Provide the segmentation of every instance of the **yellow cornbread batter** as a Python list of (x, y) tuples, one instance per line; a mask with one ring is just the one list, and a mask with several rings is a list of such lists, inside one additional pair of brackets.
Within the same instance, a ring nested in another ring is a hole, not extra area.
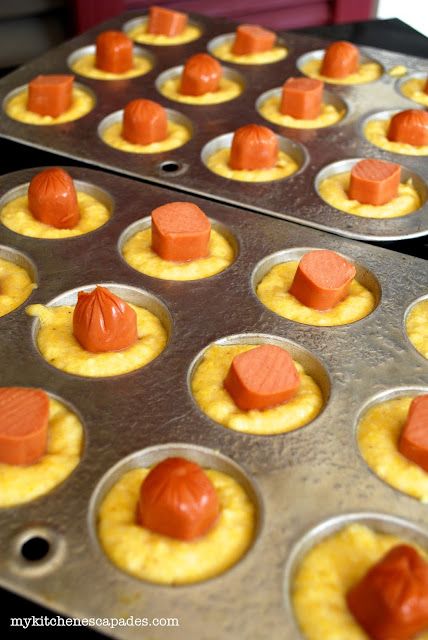
[(406, 82), (402, 84), (401, 89), (402, 94), (412, 100), (425, 106), (428, 106), (428, 94), (424, 90), (426, 83), (426, 79), (418, 78), (411, 78)]
[(391, 77), (399, 77), (404, 76), (407, 72), (407, 68), (403, 65), (396, 65), (389, 70), (388, 73)]
[(28, 92), (27, 88), (13, 97), (6, 103), (5, 110), (7, 115), (13, 119), (29, 124), (38, 125), (54, 125), (64, 123), (78, 119), (82, 117), (92, 110), (94, 103), (94, 99), (88, 91), (74, 86), (72, 94), (72, 106), (66, 111), (57, 117), (53, 117), (48, 115), (42, 116), (27, 109)]
[[(295, 615), (305, 640), (369, 640), (367, 635), (348, 609), (346, 601), (346, 592), (361, 580), (370, 568), (379, 561), (394, 547), (400, 544), (407, 544), (415, 548), (421, 554), (421, 549), (411, 542), (388, 534), (377, 532), (362, 524), (353, 524), (345, 527), (340, 531), (326, 538), (312, 548), (303, 559), (294, 578), (291, 594)], [(428, 631), (417, 636), (414, 640), (428, 640)]]
[(214, 92), (208, 92), (199, 96), (187, 95), (181, 94), (179, 90), (181, 85), (181, 74), (177, 75), (165, 81), (160, 88), (160, 93), (169, 99), (183, 103), (198, 105), (210, 105), (225, 102), (234, 99), (242, 93), (243, 89), (242, 85), (238, 82), (225, 77), (220, 78), (219, 89)]
[(77, 415), (56, 399), (49, 398), (49, 407), (48, 441), (46, 453), (36, 462), (30, 465), (18, 465), (0, 464), (0, 507), (10, 507), (27, 502), (47, 493), (62, 482), (68, 477), (78, 464), (80, 459), (83, 442), (83, 427)]
[(239, 409), (224, 387), (224, 382), (234, 357), (240, 353), (254, 349), (257, 345), (242, 345), (214, 345), (208, 348), (192, 379), (192, 390), (195, 400), (202, 410), (213, 420), (227, 427), (236, 431), (260, 435), (268, 435), (289, 432), (304, 426), (313, 420), (321, 411), (324, 403), (322, 393), (315, 381), (304, 370), (298, 362), (294, 362), (300, 377), (300, 386), (295, 396), (289, 401), (270, 409), (244, 411)]
[(201, 36), (201, 29), (197, 26), (191, 23), (187, 25), (184, 31), (180, 35), (174, 36), (167, 36), (160, 34), (152, 34), (147, 32), (147, 19), (143, 19), (140, 24), (127, 31), (127, 36), (139, 43), (162, 46), (185, 44), (194, 40)]
[(0, 317), (9, 313), (18, 307), (30, 296), (32, 292), (37, 286), (31, 279), (25, 268), (21, 267), (16, 264), (5, 259), (0, 258)]
[(290, 176), (298, 170), (299, 166), (294, 159), (283, 151), (279, 151), (278, 158), (276, 165), (269, 169), (245, 170), (235, 170), (229, 167), (230, 152), (230, 148), (224, 148), (218, 150), (209, 157), (207, 161), (207, 167), (215, 173), (223, 177), (234, 180), (248, 182), (264, 182), (278, 180)]
[(389, 202), (383, 205), (379, 205), (363, 204), (356, 200), (348, 198), (348, 194), (351, 172), (345, 172), (327, 178), (320, 183), (318, 190), (321, 197), (329, 204), (339, 210), (350, 214), (368, 218), (375, 218), (380, 219), (393, 218), (409, 214), (417, 210), (422, 205), (421, 200), (418, 192), (413, 185), (412, 178), (408, 179), (405, 183), (400, 183), (398, 190), (398, 195)]
[(368, 315), (375, 308), (375, 299), (373, 293), (363, 286), (355, 278), (351, 283), (348, 296), (331, 310), (321, 311), (307, 307), (288, 292), (298, 266), (298, 260), (275, 265), (264, 277), (257, 286), (257, 295), (262, 303), (277, 314), (290, 320), (305, 324), (317, 326), (337, 326), (355, 322)]
[(345, 85), (369, 83), (375, 81), (382, 75), (383, 71), (381, 65), (375, 62), (366, 62), (359, 65), (358, 71), (343, 78), (333, 78), (322, 75), (320, 71), (323, 61), (319, 59), (313, 58), (306, 63), (302, 68), (302, 72), (306, 75), (313, 78), (319, 79), (325, 82), (333, 84), (341, 84)]
[(209, 255), (204, 258), (179, 263), (162, 259), (151, 247), (151, 229), (149, 228), (138, 232), (126, 242), (122, 250), (124, 258), (129, 265), (140, 272), (153, 277), (170, 280), (192, 280), (209, 277), (227, 268), (234, 261), (234, 250), (224, 236), (214, 229), (211, 229), (209, 245)]
[(395, 488), (424, 502), (428, 502), (428, 473), (400, 453), (398, 449), (399, 438), (406, 421), (409, 408), (413, 398), (405, 396), (379, 403), (368, 410), (361, 419), (358, 429), (358, 442), (362, 456), (373, 471), (386, 482)]
[(117, 122), (107, 127), (102, 134), (102, 139), (109, 145), (122, 151), (133, 153), (140, 153), (145, 154), (165, 152), (179, 147), (185, 144), (191, 138), (191, 134), (188, 128), (181, 124), (172, 121), (168, 121), (168, 134), (166, 139), (162, 141), (152, 143), (147, 145), (135, 144), (128, 141), (122, 136), (122, 122)]
[(42, 355), (49, 364), (68, 373), (89, 377), (106, 377), (124, 374), (143, 367), (159, 355), (166, 346), (167, 338), (166, 331), (157, 316), (145, 309), (128, 303), (133, 308), (137, 315), (138, 342), (124, 351), (100, 353), (91, 353), (82, 348), (73, 335), (73, 317), (74, 307), (69, 306), (46, 307), (39, 304), (29, 306), (26, 310), (28, 314), (39, 318), (40, 322), (40, 327), (37, 334), (37, 345)]
[(281, 96), (275, 95), (265, 101), (261, 106), (259, 110), (262, 116), (271, 122), (284, 126), (293, 128), (308, 129), (325, 127), (333, 125), (342, 119), (346, 113), (345, 109), (338, 110), (333, 104), (321, 104), (321, 114), (316, 119), (298, 119), (289, 115), (285, 115), (280, 112)]
[(152, 532), (136, 523), (136, 512), (141, 484), (150, 469), (134, 469), (126, 473), (110, 490), (102, 502), (98, 516), (98, 535), (102, 546), (109, 559), (122, 570), (138, 578), (152, 582), (170, 585), (188, 584), (206, 580), (224, 572), (239, 560), (249, 548), (253, 540), (255, 529), (255, 507), (242, 487), (230, 476), (215, 470), (206, 470), (206, 474), (213, 484), (219, 498), (221, 512), (219, 518), (211, 530), (202, 537), (192, 541), (183, 541)]
[(28, 199), (27, 195), (19, 197), (7, 203), (0, 211), (0, 220), (6, 227), (19, 234), (30, 237), (49, 239), (59, 239), (82, 235), (90, 232), (98, 228), (106, 223), (110, 217), (110, 213), (107, 207), (92, 196), (84, 192), (77, 192), (77, 196), (80, 215), (80, 219), (78, 223), (74, 228), (68, 229), (60, 229), (39, 221), (31, 214), (28, 204)]
[(288, 55), (288, 51), (286, 47), (282, 46), (275, 46), (270, 50), (263, 52), (240, 55), (236, 55), (232, 53), (232, 48), (234, 41), (234, 37), (217, 47), (212, 51), (213, 55), (224, 61), (231, 62), (238, 64), (249, 65), (260, 65), (272, 63), (282, 60)]
[(418, 352), (423, 356), (428, 359), (428, 300), (423, 300), (415, 305), (408, 314), (406, 321), (406, 329), (409, 340)]
[(82, 76), (102, 80), (119, 80), (132, 78), (146, 74), (152, 69), (152, 65), (149, 59), (141, 55), (133, 55), (133, 68), (123, 73), (114, 73), (105, 71), (97, 68), (95, 62), (96, 62), (96, 58), (95, 54), (89, 54), (81, 57), (73, 63), (71, 67), (73, 71)]
[(428, 155), (428, 145), (416, 146), (405, 143), (389, 141), (387, 135), (390, 123), (390, 119), (385, 120), (370, 120), (366, 125), (364, 129), (364, 135), (372, 144), (390, 152), (408, 155), (422, 155), (420, 156)]

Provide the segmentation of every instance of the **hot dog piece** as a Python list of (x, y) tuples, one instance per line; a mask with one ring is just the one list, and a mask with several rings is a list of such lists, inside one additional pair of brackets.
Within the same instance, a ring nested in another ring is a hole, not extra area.
[(165, 140), (168, 135), (168, 130), (167, 113), (163, 106), (153, 101), (145, 99), (137, 99), (128, 103), (125, 108), (123, 116), (122, 137), (134, 144), (146, 145)]
[(132, 41), (123, 32), (110, 30), (99, 34), (96, 39), (96, 67), (104, 71), (118, 74), (128, 72), (133, 66), (133, 48)]
[(277, 163), (279, 151), (279, 145), (277, 136), (268, 128), (262, 125), (250, 124), (241, 127), (235, 131), (232, 142), (229, 163), (230, 167), (235, 170), (247, 170), (268, 169), (274, 167)]
[(398, 448), (401, 454), (428, 472), (428, 395), (422, 395), (413, 399), (408, 414), (406, 423), (401, 433)]
[(209, 478), (198, 464), (185, 459), (176, 457), (167, 459), (153, 467), (141, 485), (137, 514), (137, 520), (139, 524), (157, 533), (174, 538), (189, 541), (204, 535), (213, 527), (220, 513), (219, 500), (215, 489)]
[(288, 78), (283, 87), (280, 109), (281, 113), (299, 119), (315, 119), (320, 115), (322, 102), (324, 83), (320, 80), (309, 78)]
[(424, 91), (427, 95), (428, 93), (428, 78), (427, 78), (424, 88)]
[(337, 41), (328, 46), (325, 53), (321, 67), (321, 74), (327, 77), (334, 78), (343, 78), (358, 71), (359, 63), (359, 49), (349, 42), (345, 41)]
[(262, 345), (248, 351), (241, 353), (234, 357), (226, 378), (224, 382), (224, 386), (238, 407), (242, 410), (247, 411), (255, 409), (262, 410), (281, 404), (291, 399), (296, 393), (300, 384), (300, 378), (291, 356), (283, 348), (273, 345)]
[(31, 81), (28, 86), (28, 94), (27, 109), (42, 116), (58, 117), (72, 106), (72, 93), (74, 78), (72, 75), (39, 75)]
[(347, 601), (348, 607), (353, 615), (372, 640), (411, 640), (421, 631), (428, 627), (428, 564), (413, 547), (403, 544), (393, 548), (377, 563), (371, 568), (358, 584), (351, 588), (347, 595)]
[(214, 58), (208, 54), (204, 53), (200, 53), (192, 56), (186, 61), (182, 74), (179, 92), (184, 95), (198, 96), (203, 95), (209, 92), (214, 92), (218, 90), (223, 71), (219, 62)]
[(417, 109), (409, 109), (395, 114), (391, 119), (388, 130), (387, 137), (390, 141), (405, 143), (416, 146), (421, 146), (428, 145), (428, 112)]
[(333, 251), (327, 250), (317, 250), (306, 253), (300, 261), (289, 292), (293, 295), (305, 306), (322, 311), (333, 308), (348, 295), (350, 284), (356, 273), (355, 266)]
[(274, 47), (276, 39), (276, 34), (273, 32), (256, 25), (245, 24), (237, 26), (236, 35), (232, 45), (231, 52), (235, 55), (244, 55), (260, 53), (271, 50)]
[(151, 34), (164, 35), (170, 37), (178, 36), (183, 33), (187, 26), (188, 20), (187, 14), (162, 7), (152, 6), (149, 10), (149, 17), (147, 31)]
[(31, 214), (39, 221), (57, 228), (71, 229), (77, 225), (80, 219), (80, 215), (77, 198), (76, 190), (71, 176), (61, 168), (56, 167), (43, 170), (32, 178), (28, 190), (28, 204)]
[(350, 199), (356, 200), (361, 203), (375, 205), (382, 205), (387, 203), (397, 196), (401, 173), (401, 169), (400, 165), (393, 163), (375, 159), (364, 159), (355, 164), (351, 171), (350, 183), (348, 195)]
[(151, 214), (152, 222), (152, 248), (163, 260), (182, 262), (202, 258), (208, 256), (211, 227), (210, 221), (202, 210), (195, 204), (188, 202), (172, 202), (154, 209)]
[(135, 311), (123, 300), (104, 287), (98, 286), (90, 293), (78, 292), (78, 300), (73, 313), (73, 334), (82, 347), (87, 351), (95, 353), (107, 352), (124, 350), (136, 343), (138, 339), (137, 328), (137, 317)]
[(47, 447), (49, 406), (49, 398), (45, 392), (38, 389), (15, 387), (1, 387), (0, 392), (0, 464), (27, 465), (35, 463), (45, 452)]

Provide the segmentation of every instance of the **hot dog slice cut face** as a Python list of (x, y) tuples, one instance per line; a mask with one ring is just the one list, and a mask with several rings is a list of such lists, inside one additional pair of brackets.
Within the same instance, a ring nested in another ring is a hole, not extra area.
[(401, 433), (398, 447), (401, 454), (428, 472), (428, 394), (415, 397), (410, 406), (406, 423)]
[(282, 114), (290, 116), (297, 119), (315, 119), (320, 115), (321, 109), (324, 85), (322, 81), (316, 79), (315, 78), (288, 78), (283, 86), (280, 110)]
[(188, 202), (173, 202), (159, 207), (152, 211), (152, 248), (162, 259), (171, 261), (182, 262), (199, 259), (208, 256), (211, 224), (204, 212), (195, 204)]
[(325, 52), (321, 67), (321, 74), (327, 77), (334, 78), (344, 78), (358, 71), (360, 57), (358, 48), (349, 42), (345, 41), (337, 41), (328, 46)]
[(72, 106), (72, 93), (74, 78), (72, 75), (40, 75), (30, 81), (28, 88), (28, 96), (27, 109), (42, 116), (58, 117)]
[(242, 55), (256, 54), (271, 50), (274, 46), (276, 41), (276, 33), (256, 25), (244, 24), (237, 26), (235, 38), (233, 42), (231, 50), (232, 54), (239, 56)]
[(416, 146), (423, 146), (428, 145), (428, 112), (417, 109), (410, 109), (395, 114), (391, 119), (388, 130), (387, 137), (390, 141), (404, 143)]
[(61, 168), (56, 167), (44, 170), (37, 174), (31, 179), (28, 191), (28, 204), (30, 211), (34, 218), (45, 224), (62, 229), (69, 229), (73, 228), (78, 224), (80, 217), (76, 190), (71, 176)]
[(216, 92), (219, 88), (221, 78), (223, 72), (220, 63), (214, 58), (208, 54), (204, 53), (199, 53), (192, 56), (186, 61), (182, 74), (179, 92), (184, 95), (195, 96), (200, 96), (207, 93)]
[(279, 152), (279, 144), (278, 139), (274, 132), (262, 125), (251, 124), (245, 125), (236, 130), (233, 137), (229, 162), (230, 167), (235, 170), (249, 170), (268, 169), (274, 167), (277, 163)]
[(400, 165), (393, 163), (375, 159), (364, 159), (355, 164), (351, 171), (350, 183), (348, 195), (350, 199), (359, 201), (361, 203), (375, 205), (382, 205), (387, 203), (397, 196), (401, 174), (401, 169)]
[(168, 128), (167, 113), (163, 106), (153, 101), (145, 99), (135, 99), (127, 104), (124, 110), (122, 130), (122, 137), (129, 142), (133, 144), (147, 145), (165, 140), (168, 135)]
[(188, 22), (188, 18), (187, 14), (177, 11), (157, 6), (152, 6), (149, 10), (149, 17), (147, 29), (148, 33), (156, 35), (163, 35), (169, 37), (173, 37), (181, 35), (187, 27)]
[(104, 32), (98, 35), (96, 39), (96, 62), (95, 64), (97, 68), (107, 72), (118, 74), (124, 73), (133, 68), (133, 45), (131, 40), (122, 32), (113, 30)]

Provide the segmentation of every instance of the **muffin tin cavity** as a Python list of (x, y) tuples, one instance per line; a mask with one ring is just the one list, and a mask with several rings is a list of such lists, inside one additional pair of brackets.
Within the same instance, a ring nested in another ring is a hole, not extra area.
[[(428, 95), (424, 90), (425, 83), (427, 82), (428, 75), (426, 71), (424, 72), (411, 72), (398, 79), (395, 86), (397, 92), (412, 103), (414, 108), (417, 105), (423, 105), (428, 106)], [(412, 90), (422, 94), (419, 98), (414, 98), (410, 95), (406, 95), (406, 84), (408, 89), (411, 85)]]
[[(155, 66), (156, 62), (155, 56), (150, 51), (139, 46), (133, 46), (133, 53), (134, 57), (144, 58), (149, 63), (150, 68), (127, 78), (126, 74), (113, 74), (118, 76), (114, 80), (107, 78), (92, 78), (97, 80), (118, 81), (129, 80), (135, 77), (138, 77), (147, 73)], [(67, 64), (72, 72), (82, 76), (91, 78), (90, 75), (83, 74), (79, 74), (79, 72), (73, 69), (73, 65), (83, 58), (89, 56), (95, 56), (96, 52), (96, 45), (94, 44), (76, 49), (67, 59)], [(124, 75), (123, 79), (119, 76)]]
[[(428, 145), (419, 147), (405, 143), (396, 142), (390, 141), (387, 137), (388, 130), (387, 124), (393, 116), (400, 112), (409, 108), (408, 104), (407, 106), (400, 109), (383, 110), (378, 112), (373, 112), (362, 119), (360, 129), (361, 134), (373, 147), (381, 149), (395, 155), (404, 155), (409, 158), (412, 156), (428, 156)], [(413, 108), (419, 108), (423, 110), (421, 107), (414, 106)], [(374, 138), (370, 140), (369, 136)], [(422, 164), (419, 161), (419, 166)]]
[[(193, 106), (209, 107), (215, 104), (227, 102), (237, 99), (245, 90), (246, 82), (243, 75), (234, 69), (222, 66), (222, 78), (234, 84), (241, 89), (230, 97), (226, 97), (222, 100), (214, 100), (204, 103), (205, 94), (201, 96), (182, 96), (183, 100), (171, 97), (164, 92), (163, 88), (166, 82), (180, 78), (184, 69), (184, 65), (179, 65), (163, 71), (155, 80), (155, 87), (160, 94), (170, 100), (182, 103), (187, 102)], [(216, 95), (213, 93), (208, 95)]]
[[(233, 56), (237, 58), (233, 60), (227, 60), (227, 62), (233, 62), (234, 64), (245, 65), (245, 66), (250, 65), (256, 67), (264, 67), (268, 64), (274, 64), (283, 60), (287, 57), (288, 53), (287, 46), (283, 38), (277, 37), (275, 45), (275, 48), (281, 48), (284, 50), (271, 60), (262, 62), (260, 61), (256, 61), (246, 56)], [(235, 39), (235, 32), (231, 33), (227, 33), (216, 37), (210, 40), (207, 45), (207, 49), (210, 54), (216, 57), (216, 51), (220, 46), (227, 45), (230, 49)], [(217, 57), (221, 60), (226, 60), (220, 56)], [(261, 54), (262, 57), (265, 54)]]
[[(426, 365), (428, 357), (428, 323), (426, 320), (428, 317), (428, 294), (415, 300), (409, 305), (404, 314), (403, 323), (403, 332), (405, 337), (420, 357), (421, 355)], [(409, 337), (409, 328), (408, 323), (410, 319), (417, 312), (418, 306), (421, 311), (421, 317), (417, 323), (417, 327), (412, 329), (416, 333), (413, 340)], [(423, 305), (425, 313), (422, 313), (422, 308), (418, 305)]]
[[(4, 245), (0, 245), (0, 258), (8, 261), (24, 269), (28, 274), (33, 283), (37, 286), (38, 282), (38, 277), (37, 268), (35, 264), (31, 258), (22, 252), (10, 247)], [(0, 210), (2, 205), (0, 203)]]
[[(322, 61), (325, 54), (325, 49), (313, 50), (302, 55), (297, 59), (296, 64), (297, 68), (302, 74), (306, 75), (304, 69), (307, 64), (313, 60)], [(381, 67), (381, 75), (367, 82), (348, 84), (345, 86), (359, 86), (362, 84), (371, 84), (379, 80), (385, 72), (384, 66), (377, 60), (360, 53), (360, 59), (359, 64), (376, 63)], [(334, 78), (324, 81), (330, 84), (347, 84), (342, 81), (347, 79), (346, 78), (340, 79), (338, 83)]]
[[(188, 22), (188, 26), (192, 27), (194, 31), (194, 35), (183, 41), (179, 42), (169, 42), (164, 39), (160, 42), (153, 41), (145, 43), (154, 46), (165, 47), (174, 46), (185, 45), (198, 39), (203, 35), (203, 25), (199, 22), (191, 18)], [(132, 19), (124, 23), (122, 29), (132, 40), (131, 32), (138, 27), (145, 28), (148, 21), (148, 16), (141, 16)], [(197, 29), (199, 33), (195, 33)]]

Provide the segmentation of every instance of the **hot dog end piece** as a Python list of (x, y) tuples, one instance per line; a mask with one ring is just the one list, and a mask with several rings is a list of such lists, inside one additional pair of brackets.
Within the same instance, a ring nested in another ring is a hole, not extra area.
[(298, 119), (315, 119), (320, 115), (321, 111), (324, 83), (320, 80), (309, 78), (294, 78), (290, 77), (283, 85), (280, 112), (285, 115)]
[(268, 409), (288, 401), (296, 394), (300, 384), (300, 378), (290, 354), (282, 348), (275, 345), (262, 345), (242, 353), (234, 357), (224, 382), (224, 386), (238, 407), (243, 411)]
[(379, 206), (387, 203), (397, 196), (398, 190), (400, 184), (401, 170), (400, 165), (393, 163), (375, 159), (364, 159), (355, 164), (351, 170), (350, 183), (348, 195), (351, 200), (356, 200), (364, 204), (369, 204)]
[(391, 119), (388, 130), (387, 137), (390, 141), (409, 144), (415, 146), (421, 146), (428, 145), (428, 112), (423, 110), (415, 109), (409, 109), (395, 114)]
[(47, 394), (39, 389), (16, 387), (0, 387), (0, 463), (12, 465), (30, 465), (38, 461), (45, 453), (47, 448), (49, 409), (49, 399)]
[(162, 259), (171, 261), (182, 262), (199, 259), (208, 256), (211, 224), (204, 212), (195, 204), (188, 202), (172, 202), (154, 209), (151, 214), (152, 224), (152, 248)]
[(320, 71), (323, 76), (334, 78), (344, 78), (358, 71), (360, 58), (359, 49), (349, 42), (345, 41), (335, 41), (326, 48)]
[(123, 300), (104, 287), (98, 286), (90, 293), (78, 292), (78, 300), (73, 313), (73, 335), (85, 351), (96, 353), (119, 351), (129, 348), (138, 341), (137, 326), (137, 319), (135, 311)]
[(220, 513), (220, 506), (217, 493), (211, 481), (199, 465), (186, 459), (177, 457), (167, 459), (153, 467), (144, 480), (141, 486), (137, 512), (137, 520), (140, 525), (156, 533), (181, 540), (190, 541), (205, 535), (215, 525)]
[(184, 95), (195, 96), (200, 96), (210, 92), (216, 92), (219, 88), (220, 82), (223, 72), (220, 63), (214, 58), (208, 54), (204, 53), (199, 53), (192, 56), (186, 61), (182, 74), (179, 92)]
[(40, 75), (30, 81), (28, 88), (28, 94), (27, 109), (42, 116), (58, 117), (72, 107), (72, 95), (74, 76), (70, 75)]
[(348, 607), (356, 620), (372, 640), (412, 640), (419, 632), (428, 628), (428, 564), (412, 546), (402, 544), (393, 548), (377, 563), (370, 569), (360, 582), (353, 586), (347, 594), (347, 601)]
[(231, 50), (232, 54), (239, 56), (253, 54), (262, 53), (266, 51), (270, 51), (274, 46), (276, 41), (276, 34), (273, 32), (257, 25), (244, 24), (237, 26), (235, 38), (233, 42)]
[(131, 39), (122, 32), (110, 30), (99, 34), (96, 39), (96, 59), (95, 66), (104, 71), (117, 74), (124, 73), (133, 68), (133, 45)]
[(168, 128), (167, 113), (163, 106), (153, 101), (145, 99), (135, 99), (127, 104), (124, 110), (123, 116), (122, 137), (133, 144), (149, 145), (155, 142), (160, 142), (166, 139), (168, 135)]
[(428, 395), (423, 395), (415, 397), (410, 406), (406, 422), (401, 433), (398, 447), (401, 454), (428, 472)]
[(230, 167), (234, 170), (249, 170), (268, 169), (274, 167), (278, 161), (279, 149), (278, 139), (275, 133), (268, 128), (262, 125), (250, 124), (239, 128), (235, 131), (232, 142), (229, 163)]
[(71, 176), (61, 168), (56, 167), (43, 170), (32, 178), (28, 190), (28, 203), (29, 209), (34, 218), (45, 224), (62, 229), (70, 229), (75, 227), (78, 223), (80, 219), (80, 215), (76, 190)]
[(348, 296), (350, 285), (356, 273), (355, 266), (337, 253), (329, 250), (317, 250), (306, 253), (300, 261), (291, 286), (288, 292), (293, 295), (305, 306), (321, 311), (331, 309)]
[(173, 37), (181, 35), (187, 27), (188, 22), (188, 18), (187, 14), (177, 11), (157, 6), (152, 6), (149, 10), (149, 16), (147, 29), (148, 33), (156, 35), (163, 35), (169, 37)]

